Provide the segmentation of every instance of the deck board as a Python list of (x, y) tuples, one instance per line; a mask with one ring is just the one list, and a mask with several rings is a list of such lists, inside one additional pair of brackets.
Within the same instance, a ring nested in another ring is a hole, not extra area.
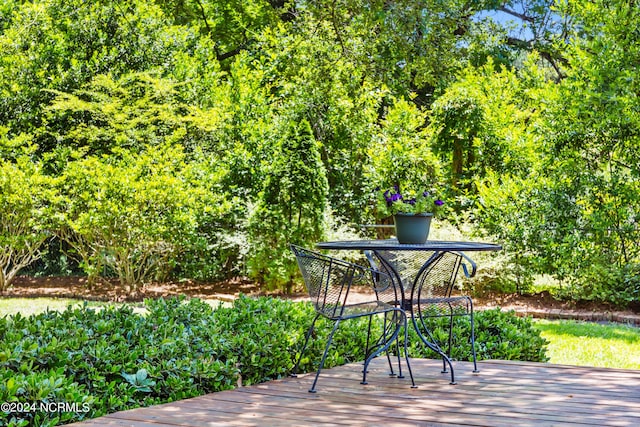
[(449, 375), (440, 373), (441, 361), (413, 358), (412, 365), (418, 389), (411, 389), (409, 378), (401, 379), (388, 376), (388, 367), (385, 359), (379, 358), (370, 365), (367, 385), (361, 385), (361, 365), (351, 364), (323, 371), (315, 394), (307, 393), (314, 376), (309, 374), (202, 396), (162, 405), (119, 412), (72, 425), (76, 427), (125, 426), (142, 427), (181, 426), (311, 426), (315, 425), (376, 426), (496, 426), (640, 426), (640, 371), (582, 367), (525, 362), (483, 361), (479, 363), (480, 374), (473, 374), (471, 362), (455, 362), (457, 385), (449, 385)]

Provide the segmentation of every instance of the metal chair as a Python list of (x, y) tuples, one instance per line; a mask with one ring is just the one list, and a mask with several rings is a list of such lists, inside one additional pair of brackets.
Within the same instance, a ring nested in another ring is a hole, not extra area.
[[(291, 249), (295, 255), (307, 289), (309, 297), (314, 307), (316, 314), (307, 332), (303, 346), (293, 369), (292, 376), (296, 376), (300, 361), (315, 327), (316, 322), (321, 316), (333, 322), (334, 326), (330, 333), (313, 383), (309, 391), (315, 394), (317, 381), (326, 359), (334, 335), (342, 321), (365, 317), (369, 317), (362, 384), (367, 384), (366, 378), (368, 365), (374, 358), (384, 351), (388, 353), (389, 346), (398, 340), (400, 331), (404, 330), (403, 341), (405, 358), (413, 388), (415, 384), (407, 351), (407, 316), (402, 308), (386, 303), (381, 299), (363, 302), (349, 302), (349, 293), (352, 285), (365, 283), (374, 287), (375, 292), (393, 298), (397, 291), (391, 278), (382, 272), (374, 272), (367, 268), (296, 246), (291, 244)], [(382, 331), (379, 338), (373, 337), (372, 319), (377, 316), (382, 317)], [(402, 377), (400, 362), (400, 355), (398, 352), (398, 362), (399, 370), (398, 377)], [(377, 274), (379, 279), (375, 282), (371, 281), (372, 273)], [(391, 375), (395, 375), (392, 368)]]
[[(382, 251), (376, 253), (377, 257), (381, 262), (377, 263), (372, 252), (364, 252), (373, 270), (384, 272), (398, 282), (397, 286), (404, 288), (404, 298), (391, 300), (383, 299), (387, 303), (401, 306), (412, 319), (413, 325), (423, 342), (430, 348), (441, 356), (443, 361), (443, 373), (447, 373), (449, 368), (451, 375), (451, 384), (456, 384), (454, 371), (451, 361), (451, 351), (453, 339), (453, 322), (455, 317), (468, 315), (470, 323), (470, 341), (475, 374), (478, 373), (475, 348), (475, 336), (472, 299), (465, 295), (452, 295), (457, 275), (461, 266), (466, 277), (474, 277), (476, 270), (476, 265), (472, 260), (462, 253), (456, 252), (432, 252), (424, 259), (415, 254), (413, 258), (398, 259), (399, 256), (411, 257), (410, 253), (400, 254)], [(429, 318), (449, 317), (447, 350), (444, 351), (433, 335), (428, 323)], [(403, 276), (399, 270), (403, 266), (408, 270), (412, 270), (417, 265), (421, 265), (414, 274), (407, 274)], [(406, 282), (412, 279), (412, 283), (402, 283), (402, 276)], [(470, 272), (467, 263), (472, 267)]]

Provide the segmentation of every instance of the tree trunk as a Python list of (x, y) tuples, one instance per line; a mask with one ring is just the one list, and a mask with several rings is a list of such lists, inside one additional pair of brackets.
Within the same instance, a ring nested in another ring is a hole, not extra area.
[(452, 169), (451, 174), (452, 180), (452, 184), (454, 188), (458, 187), (458, 184), (463, 172), (463, 147), (462, 140), (456, 138), (453, 145), (452, 164)]

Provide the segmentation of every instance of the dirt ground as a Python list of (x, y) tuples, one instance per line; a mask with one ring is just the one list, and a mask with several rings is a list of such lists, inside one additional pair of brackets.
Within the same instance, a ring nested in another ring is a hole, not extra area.
[[(43, 277), (39, 278), (19, 276), (14, 281), (11, 287), (3, 293), (0, 297), (43, 297), (70, 298), (95, 301), (130, 302), (141, 301), (146, 298), (152, 298), (184, 295), (205, 299), (214, 299), (224, 301), (231, 301), (241, 293), (254, 296), (271, 295), (293, 299), (301, 299), (306, 296), (301, 292), (290, 295), (265, 292), (255, 283), (245, 279), (238, 279), (217, 283), (201, 283), (190, 281), (174, 283), (161, 283), (148, 285), (138, 292), (132, 293), (126, 288), (114, 282), (102, 282), (89, 289), (85, 277)], [(506, 310), (512, 310), (537, 317), (557, 317), (548, 314), (573, 313), (573, 315), (560, 318), (577, 318), (598, 320), (600, 313), (608, 315), (604, 319), (611, 318), (611, 313), (640, 319), (640, 304), (627, 310), (618, 310), (606, 304), (580, 303), (558, 301), (548, 294), (544, 293), (531, 296), (512, 294), (490, 295), (483, 298), (474, 298), (474, 305), (479, 308), (501, 307)], [(359, 296), (368, 299), (366, 291), (360, 289)]]
[(171, 283), (158, 283), (147, 285), (142, 289), (134, 292), (114, 281), (102, 281), (90, 288), (85, 277), (68, 276), (60, 277), (37, 277), (17, 276), (9, 288), (0, 296), (7, 297), (44, 297), (69, 298), (96, 301), (125, 302), (135, 302), (150, 298), (184, 295), (205, 299), (213, 299), (230, 300), (236, 297), (241, 293), (249, 295), (266, 295), (256, 284), (247, 280), (239, 279), (217, 283), (201, 283), (190, 281)]

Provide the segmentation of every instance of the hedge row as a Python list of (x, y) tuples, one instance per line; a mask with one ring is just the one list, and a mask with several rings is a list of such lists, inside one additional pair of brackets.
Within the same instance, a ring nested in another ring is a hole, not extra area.
[[(291, 370), (305, 331), (314, 315), (311, 305), (276, 299), (239, 297), (231, 307), (213, 308), (201, 300), (178, 298), (145, 301), (146, 311), (143, 315), (128, 306), (102, 308), (70, 307), (64, 312), (51, 311), (28, 317), (17, 315), (0, 319), (0, 401), (21, 404), (43, 403), (73, 405), (74, 411), (17, 411), (0, 414), (0, 424), (11, 426), (51, 426), (87, 419), (122, 410), (168, 402), (232, 388), (239, 384), (248, 385), (286, 376)], [(544, 342), (526, 319), (492, 310), (478, 313), (477, 320), (479, 358), (492, 358), (545, 361)], [(335, 344), (326, 362), (326, 367), (362, 360), (366, 326), (358, 321), (344, 322), (334, 339)], [(301, 365), (301, 371), (315, 371), (330, 327), (321, 323)], [(470, 356), (467, 344), (454, 354), (455, 358), (467, 360)], [(414, 344), (410, 350), (413, 357), (426, 357), (420, 347)]]

